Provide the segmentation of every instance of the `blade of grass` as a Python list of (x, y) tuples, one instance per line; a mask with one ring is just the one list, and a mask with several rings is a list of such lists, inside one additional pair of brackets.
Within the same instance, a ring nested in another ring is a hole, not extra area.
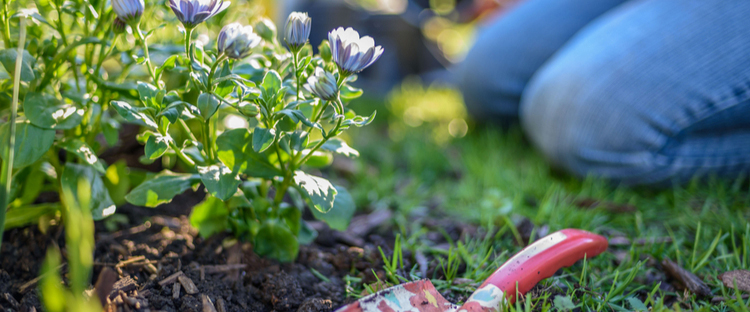
[(3, 159), (5, 160), (2, 164), (2, 168), (0, 171), (0, 248), (4, 231), (5, 220), (7, 207), (9, 203), (11, 189), (12, 173), (14, 158), (16, 123), (16, 117), (18, 109), (18, 101), (20, 85), (20, 80), (26, 36), (25, 18), (19, 16), (19, 25), (20, 29), (13, 80), (13, 94), (9, 118), (9, 141), (7, 147), (4, 152)]

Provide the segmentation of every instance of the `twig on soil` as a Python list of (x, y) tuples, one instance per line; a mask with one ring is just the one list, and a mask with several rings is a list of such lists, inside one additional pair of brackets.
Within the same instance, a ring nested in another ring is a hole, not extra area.
[[(732, 296), (728, 298), (723, 297), (719, 296), (716, 296), (711, 299), (712, 304), (713, 303), (718, 303), (730, 300), (736, 300), (737, 298), (736, 296)], [(750, 295), (746, 294), (745, 294), (740, 297), (744, 300), (750, 298)]]
[(226, 264), (224, 265), (205, 265), (201, 266), (201, 269), (205, 271), (205, 273), (210, 274), (217, 273), (221, 273), (234, 270), (245, 269), (247, 266), (247, 264)]
[(40, 280), (48, 274), (57, 274), (57, 272), (63, 268), (66, 264), (67, 263), (64, 263), (60, 265), (54, 270), (49, 271), (35, 278), (19, 287), (18, 293), (24, 293), (30, 288), (36, 285), (38, 282)]
[(217, 312), (217, 311), (214, 305), (205, 293), (201, 295), (202, 303), (202, 311), (205, 312)]
[(173, 283), (172, 294), (173, 299), (179, 299), (180, 295), (181, 284), (177, 282)]
[(362, 237), (368, 234), (371, 230), (380, 225), (384, 222), (390, 219), (393, 213), (387, 209), (380, 209), (366, 215), (357, 216), (352, 219), (348, 228), (346, 232), (358, 237)]
[(216, 312), (226, 312), (226, 306), (224, 301), (222, 298), (218, 298), (216, 301), (216, 306), (218, 311)]
[(178, 277), (183, 275), (185, 274), (181, 271), (179, 271), (165, 278), (159, 282), (157, 283), (162, 287), (163, 287), (168, 284), (175, 283), (173, 282), (177, 281)]
[(668, 275), (677, 280), (681, 282), (687, 289), (696, 294), (702, 296), (711, 296), (711, 290), (702, 280), (692, 273), (679, 266), (679, 265), (667, 258), (663, 258), (662, 265)]

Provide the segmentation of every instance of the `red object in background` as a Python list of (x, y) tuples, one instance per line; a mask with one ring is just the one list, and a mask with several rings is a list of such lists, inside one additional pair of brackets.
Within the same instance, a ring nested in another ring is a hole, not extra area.
[(378, 292), (338, 309), (337, 312), (403, 312), (407, 311), (434, 312), (497, 312), (503, 302), (513, 303), (518, 295), (523, 295), (531, 289), (540, 281), (553, 275), (560, 268), (570, 266), (579, 260), (596, 256), (607, 250), (608, 242), (606, 238), (586, 231), (575, 229), (565, 229), (541, 238), (512, 257), (490, 276), (469, 298), (461, 307), (454, 305), (442, 297), (429, 280), (421, 280), (395, 286)]

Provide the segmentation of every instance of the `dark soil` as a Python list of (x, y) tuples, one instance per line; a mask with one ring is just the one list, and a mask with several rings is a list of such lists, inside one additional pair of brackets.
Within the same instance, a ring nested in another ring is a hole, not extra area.
[[(203, 190), (178, 196), (172, 203), (158, 209), (151, 209), (127, 205), (118, 209), (118, 213), (128, 217), (129, 223), (116, 232), (106, 232), (104, 223), (97, 222), (96, 245), (92, 286), (106, 268), (112, 269), (115, 283), (109, 297), (109, 311), (212, 311), (210, 305), (220, 311), (329, 311), (355, 299), (347, 297), (345, 275), (362, 278), (364, 282), (374, 282), (373, 269), (382, 279), (382, 259), (377, 247), (393, 245), (392, 229), (374, 226), (365, 233), (334, 232), (321, 223), (312, 222), (320, 234), (316, 242), (309, 246), (301, 246), (297, 262), (285, 264), (261, 258), (254, 254), (251, 244), (237, 241), (226, 235), (217, 235), (208, 239), (201, 238), (188, 222), (189, 209), (203, 197)], [(47, 248), (59, 248), (65, 256), (63, 228), (53, 226), (43, 233), (35, 226), (6, 231), (0, 256), (0, 311), (43, 311), (36, 284)], [(178, 279), (167, 279), (176, 273), (184, 276)], [(191, 282), (196, 286), (194, 291), (185, 286)], [(64, 265), (60, 271), (66, 272)]]

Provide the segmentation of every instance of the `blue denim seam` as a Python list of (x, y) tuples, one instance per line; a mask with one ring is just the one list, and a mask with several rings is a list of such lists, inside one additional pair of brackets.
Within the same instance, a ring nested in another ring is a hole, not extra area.
[[(657, 156), (670, 159), (673, 165), (675, 158), (680, 158), (681, 162), (690, 161), (690, 165), (680, 164), (678, 165), (683, 168), (688, 167), (717, 167), (726, 166), (727, 164), (734, 165), (741, 163), (750, 163), (750, 154), (746, 155), (731, 155), (701, 156), (700, 158), (690, 159), (693, 157), (669, 156), (663, 152), (668, 146), (671, 143), (678, 137), (691, 129), (701, 122), (715, 115), (724, 111), (735, 107), (741, 103), (750, 100), (750, 93), (748, 89), (743, 87), (743, 92), (740, 97), (734, 94), (725, 97), (723, 102), (734, 102), (719, 109), (705, 108), (695, 115), (703, 115), (692, 122), (688, 125), (679, 130), (673, 135), (667, 137), (663, 145), (654, 154)], [(717, 159), (723, 157), (724, 163), (712, 165), (705, 160)], [(680, 121), (688, 122), (687, 118), (674, 122), (678, 125)], [(722, 102), (718, 102), (712, 107), (716, 107)]]

